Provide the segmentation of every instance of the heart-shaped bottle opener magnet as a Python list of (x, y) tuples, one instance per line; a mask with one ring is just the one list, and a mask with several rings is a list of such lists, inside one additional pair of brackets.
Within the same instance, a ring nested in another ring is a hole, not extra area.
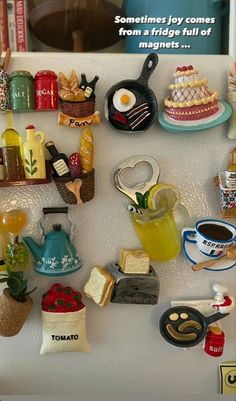
[[(139, 192), (143, 195), (147, 191), (153, 186), (157, 184), (160, 174), (160, 169), (159, 165), (155, 159), (151, 157), (143, 155), (138, 155), (140, 156), (135, 156), (128, 159), (119, 165), (115, 172), (113, 177), (116, 188), (127, 196), (134, 202), (136, 203), (137, 199), (136, 198), (136, 193)], [(128, 187), (121, 181), (121, 176), (125, 169), (132, 168), (134, 169), (139, 163), (146, 163), (151, 166), (152, 170), (152, 177), (147, 181), (141, 182), (132, 187)]]

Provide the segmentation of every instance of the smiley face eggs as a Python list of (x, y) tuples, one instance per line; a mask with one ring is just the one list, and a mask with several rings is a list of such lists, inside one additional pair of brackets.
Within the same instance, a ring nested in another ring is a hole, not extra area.
[(130, 91), (124, 88), (122, 88), (114, 92), (113, 98), (113, 102), (114, 106), (118, 111), (122, 112), (126, 112), (130, 110), (135, 104), (136, 102), (136, 98), (134, 94)]

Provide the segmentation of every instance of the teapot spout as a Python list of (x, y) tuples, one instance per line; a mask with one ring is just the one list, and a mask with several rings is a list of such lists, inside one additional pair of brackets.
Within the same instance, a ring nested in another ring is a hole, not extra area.
[(27, 237), (23, 237), (23, 239), (26, 244), (30, 250), (32, 254), (36, 261), (40, 259), (41, 257), (42, 251), (42, 247), (37, 244), (30, 236), (25, 236)]

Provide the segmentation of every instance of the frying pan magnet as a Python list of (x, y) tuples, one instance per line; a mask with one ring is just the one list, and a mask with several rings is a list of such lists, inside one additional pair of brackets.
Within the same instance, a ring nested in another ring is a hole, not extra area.
[[(134, 80), (123, 80), (112, 86), (107, 93), (105, 97), (105, 117), (114, 129), (122, 133), (133, 134), (146, 131), (152, 124), (156, 116), (158, 109), (157, 99), (152, 89), (148, 85), (149, 78), (156, 68), (158, 64), (158, 57), (156, 53), (151, 53), (146, 58), (143, 65), (141, 73), (138, 79)], [(122, 92), (127, 93), (132, 92), (134, 103), (129, 110), (117, 110), (114, 104), (114, 95), (118, 97), (119, 101), (119, 94), (123, 95)]]
[[(184, 306), (178, 306), (167, 309), (161, 317), (159, 325), (160, 332), (164, 339), (168, 342), (175, 346), (180, 347), (189, 348), (194, 346), (200, 343), (204, 338), (206, 334), (208, 325), (225, 317), (230, 314), (228, 313), (223, 314), (219, 312), (213, 314), (207, 317), (203, 315), (196, 309), (190, 307)], [(181, 315), (185, 315), (185, 319), (181, 319)], [(176, 320), (172, 320), (170, 316), (174, 316)], [(181, 324), (183, 329), (181, 331)], [(189, 324), (186, 325), (187, 321)]]

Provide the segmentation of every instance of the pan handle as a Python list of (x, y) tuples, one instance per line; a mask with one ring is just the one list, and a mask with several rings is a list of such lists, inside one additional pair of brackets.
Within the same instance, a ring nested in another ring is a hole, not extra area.
[(155, 69), (158, 64), (159, 60), (158, 55), (155, 53), (150, 53), (144, 62), (142, 70), (140, 75), (136, 82), (138, 82), (146, 86), (148, 85), (148, 82), (151, 75)]
[(207, 317), (204, 317), (204, 319), (206, 322), (207, 326), (212, 323), (221, 319), (229, 315), (229, 313), (225, 313), (223, 314), (219, 312), (216, 313), (211, 315)]

